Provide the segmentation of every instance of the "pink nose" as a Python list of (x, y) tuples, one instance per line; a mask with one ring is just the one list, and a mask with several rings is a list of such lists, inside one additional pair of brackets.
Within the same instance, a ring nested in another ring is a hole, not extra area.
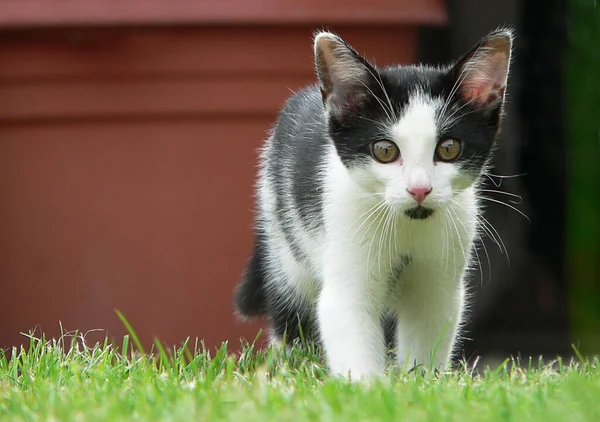
[(424, 201), (428, 194), (432, 191), (432, 187), (424, 187), (418, 186), (420, 187), (416, 187), (408, 189), (407, 190), (413, 197), (417, 202), (419, 205)]

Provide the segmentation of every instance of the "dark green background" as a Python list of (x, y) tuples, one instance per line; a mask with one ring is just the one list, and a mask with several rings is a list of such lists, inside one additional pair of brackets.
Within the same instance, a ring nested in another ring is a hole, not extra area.
[(600, 353), (600, 144), (600, 2), (592, 0), (570, 0), (568, 39), (565, 61), (565, 81), (567, 132), (566, 144), (568, 153), (567, 162), (567, 283), (570, 293), (569, 303), (572, 341), (584, 353)]

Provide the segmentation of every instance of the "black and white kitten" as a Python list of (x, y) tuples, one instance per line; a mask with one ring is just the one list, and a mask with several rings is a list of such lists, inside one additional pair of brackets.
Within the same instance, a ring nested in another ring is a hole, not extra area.
[(318, 84), (304, 89), (288, 99), (262, 151), (258, 181), (255, 248), (235, 297), (236, 310), (245, 317), (268, 316), (274, 340), (292, 341), (301, 336), (322, 344), (331, 373), (360, 379), (384, 373), (388, 341), (393, 343), (399, 364), (424, 364), (446, 369), (455, 344), (465, 305), (465, 277), (477, 233), (479, 208), (477, 198), (478, 182), (488, 162), (499, 131), (511, 55), (512, 33), (508, 30), (498, 30), (487, 36), (455, 64), (446, 68), (415, 66), (374, 67), (334, 33), (320, 32), (313, 41)]

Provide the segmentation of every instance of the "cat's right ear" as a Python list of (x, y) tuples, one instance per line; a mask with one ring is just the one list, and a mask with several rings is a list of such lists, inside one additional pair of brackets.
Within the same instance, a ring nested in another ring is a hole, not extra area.
[(485, 37), (455, 65), (452, 73), (458, 87), (458, 94), (465, 101), (484, 111), (492, 110), (502, 105), (504, 99), (511, 59), (511, 52), (514, 35), (511, 29), (500, 29), (490, 33)]
[(340, 37), (328, 32), (321, 32), (316, 35), (314, 42), (315, 65), (320, 84), (321, 91), (324, 104), (336, 115), (341, 116), (345, 111), (355, 109), (362, 103), (368, 94), (368, 86), (374, 75), (375, 70), (349, 45), (344, 42)]

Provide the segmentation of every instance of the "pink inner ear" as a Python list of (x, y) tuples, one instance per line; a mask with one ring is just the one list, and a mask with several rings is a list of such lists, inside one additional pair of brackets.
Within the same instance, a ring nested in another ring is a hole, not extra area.
[(462, 89), (462, 95), (465, 100), (470, 102), (474, 102), (480, 105), (485, 106), (492, 104), (502, 97), (503, 97), (505, 87), (501, 85), (485, 80), (473, 81), (472, 80), (464, 83)]
[(461, 87), (461, 93), (464, 99), (470, 102), (474, 102), (482, 106), (486, 106), (492, 104), (503, 97), (504, 93), (508, 68), (508, 59), (505, 53), (496, 53), (479, 58), (474, 59), (475, 62), (471, 68)]

